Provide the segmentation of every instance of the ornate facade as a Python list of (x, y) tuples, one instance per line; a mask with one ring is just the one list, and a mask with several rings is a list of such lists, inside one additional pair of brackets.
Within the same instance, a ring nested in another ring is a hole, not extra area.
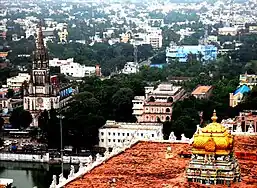
[(36, 50), (33, 55), (34, 55), (30, 80), (28, 90), (25, 91), (24, 96), (23, 107), (24, 105), (24, 110), (28, 110), (32, 115), (33, 119), (31, 126), (38, 126), (38, 118), (42, 110), (49, 110), (52, 108), (56, 109), (59, 108), (59, 104), (60, 98), (58, 95), (59, 94), (56, 87), (51, 84), (49, 69), (49, 59), (47, 51), (44, 45), (43, 38), (42, 28), (40, 26), (37, 38), (36, 46)]
[(222, 125), (216, 122), (217, 118), (215, 110), (212, 119), (213, 122), (208, 125), (204, 128), (198, 129), (194, 136), (194, 139), (192, 151), (192, 157), (188, 167), (186, 171), (186, 177), (189, 182), (196, 182), (204, 184), (219, 184), (230, 185), (234, 182), (240, 182), (241, 178), (240, 168), (234, 154), (234, 139), (230, 132)]
[(171, 84), (160, 84), (155, 90), (154, 87), (145, 87), (145, 96), (135, 96), (134, 100), (132, 100), (133, 104), (133, 113), (136, 117), (138, 122), (159, 122), (170, 121), (172, 116), (172, 107), (173, 103), (180, 99), (185, 93), (185, 90), (180, 86), (174, 86)]

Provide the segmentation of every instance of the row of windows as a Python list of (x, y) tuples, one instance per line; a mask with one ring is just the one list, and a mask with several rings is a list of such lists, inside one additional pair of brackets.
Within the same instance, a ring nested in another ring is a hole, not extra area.
[[(166, 110), (162, 108), (150, 108), (151, 113), (152, 112), (157, 112), (166, 113), (164, 112), (168, 113), (171, 112), (170, 108), (166, 108)], [(148, 108), (146, 108), (146, 112), (147, 111), (150, 109)]]
[(143, 104), (143, 102), (132, 102), (135, 104)]
[[(165, 121), (164, 120), (164, 116), (161, 116), (161, 118), (157, 116), (156, 118), (157, 122), (159, 120)], [(146, 120), (148, 121), (149, 119), (153, 121), (154, 121), (154, 117), (152, 115), (151, 118), (148, 116), (146, 116)], [(170, 116), (166, 116), (166, 119), (165, 120), (168, 121), (170, 120)]]
[[(127, 135), (125, 136), (130, 136), (130, 133), (117, 133), (113, 132), (112, 135), (114, 136), (118, 135), (116, 136), (122, 136), (120, 135), (124, 136)], [(144, 136), (144, 134), (142, 133), (140, 134), (139, 132), (138, 134), (137, 132), (137, 136), (139, 136), (139, 134), (142, 136)], [(111, 132), (108, 132), (108, 135), (111, 136)], [(104, 134), (104, 132), (101, 132), (102, 137)], [(152, 134), (152, 137), (154, 137), (154, 134)]]
[[(115, 142), (117, 141), (115, 140), (117, 140), (118, 143), (126, 141), (125, 140), (124, 138), (123, 140), (119, 139), (108, 139), (108, 142), (112, 142), (110, 141)], [(101, 139), (101, 142), (104, 142), (104, 139)], [(143, 136), (143, 133), (141, 133), (141, 136)], [(152, 134), (152, 137), (154, 137), (154, 134)]]

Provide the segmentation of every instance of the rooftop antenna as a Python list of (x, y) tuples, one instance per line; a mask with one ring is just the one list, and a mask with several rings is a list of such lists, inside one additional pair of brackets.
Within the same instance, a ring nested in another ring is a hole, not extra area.
[(229, 26), (232, 27), (233, 27), (234, 23), (234, 0), (230, 0), (230, 13), (229, 17), (230, 15), (229, 22)]
[(208, 25), (206, 25), (205, 28), (204, 41), (204, 45), (208, 45)]
[(136, 45), (134, 45), (134, 53), (133, 51), (134, 59), (134, 63), (137, 64), (138, 62), (138, 49)]
[(93, 21), (94, 15), (93, 5), (93, 1), (90, 1), (91, 17), (91, 20), (93, 24), (93, 29), (94, 37), (96, 33), (95, 28), (95, 22)]

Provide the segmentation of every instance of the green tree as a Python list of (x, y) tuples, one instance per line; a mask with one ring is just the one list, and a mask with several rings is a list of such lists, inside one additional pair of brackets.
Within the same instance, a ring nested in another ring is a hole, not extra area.
[(14, 95), (14, 90), (12, 89), (8, 89), (7, 94), (7, 98), (12, 98)]
[(132, 100), (134, 96), (133, 91), (129, 88), (121, 88), (113, 95), (112, 99), (112, 103), (114, 107), (115, 120), (118, 121), (124, 122), (129, 121), (131, 121), (132, 117)]

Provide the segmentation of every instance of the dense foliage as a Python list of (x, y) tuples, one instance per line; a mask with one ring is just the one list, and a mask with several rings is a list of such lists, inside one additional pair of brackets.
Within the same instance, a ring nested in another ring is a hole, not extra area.
[[(170, 76), (184, 76), (191, 77), (191, 80), (181, 84), (190, 93), (198, 85), (213, 85), (214, 88), (212, 97), (207, 100), (198, 100), (193, 97), (174, 103), (172, 121), (164, 123), (164, 132), (166, 139), (172, 130), (179, 137), (181, 133), (185, 133), (186, 137), (191, 137), (195, 131), (196, 125), (200, 123), (199, 113), (203, 112), (203, 127), (210, 119), (213, 109), (217, 109), (217, 114), (221, 120), (223, 118), (234, 117), (239, 111), (243, 109), (242, 106), (232, 109), (229, 105), (229, 93), (233, 92), (238, 85), (238, 74), (243, 73), (245, 69), (245, 63), (240, 63), (225, 57), (217, 61), (204, 64), (194, 61), (187, 63), (179, 63), (173, 62), (167, 68), (162, 69), (143, 67), (138, 74), (128, 75), (119, 75), (109, 79), (101, 80), (95, 77), (84, 78), (82, 82), (78, 85), (80, 92), (71, 102), (68, 108), (62, 112), (65, 117), (63, 121), (64, 133), (64, 141), (65, 145), (72, 145), (76, 147), (91, 147), (98, 143), (98, 129), (108, 120), (113, 120), (127, 122), (135, 122), (136, 120), (132, 113), (132, 100), (135, 95), (144, 95), (144, 87), (150, 84), (155, 86), (162, 81), (167, 81)], [(45, 120), (41, 122), (41, 127), (45, 132), (49, 140), (50, 147), (58, 147), (58, 137), (53, 135), (59, 135), (59, 121), (53, 114), (49, 122), (47, 114)]]
[[(134, 49), (131, 44), (121, 43), (113, 45), (110, 45), (106, 43), (96, 43), (92, 46), (88, 46), (83, 44), (75, 43), (71, 43), (63, 45), (62, 44), (48, 43), (49, 53), (50, 51), (50, 57), (58, 57), (62, 59), (66, 59), (68, 58), (75, 57), (74, 61), (81, 64), (93, 66), (100, 63), (102, 70), (103, 75), (109, 75), (110, 73), (123, 68), (126, 62), (134, 61), (133, 55)], [(142, 45), (138, 47), (138, 60), (144, 60), (153, 55), (153, 48), (149, 45)]]

